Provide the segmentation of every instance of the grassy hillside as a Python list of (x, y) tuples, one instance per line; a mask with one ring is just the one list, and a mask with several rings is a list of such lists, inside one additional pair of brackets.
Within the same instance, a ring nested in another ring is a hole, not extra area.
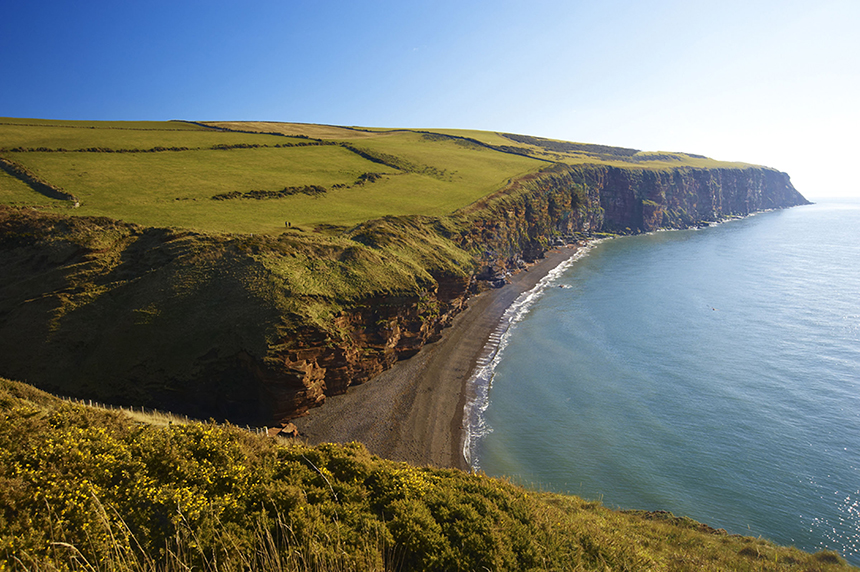
[(0, 171), (0, 203), (7, 204), (42, 204), (48, 202), (47, 199), (36, 194), (27, 184), (3, 171)]
[(571, 496), (528, 491), (501, 480), (456, 471), (415, 467), (375, 458), (359, 444), (312, 446), (259, 436), (236, 427), (202, 423), (143, 424), (124, 413), (100, 410), (61, 401), (27, 385), (0, 379), (0, 569), (23, 570), (87, 569), (94, 570), (748, 570), (834, 571), (851, 569), (833, 552), (810, 554), (757, 539), (732, 535), (668, 513), (620, 512)]
[[(46, 182), (74, 196), (81, 204), (74, 214), (104, 216), (150, 226), (173, 226), (206, 231), (270, 233), (284, 231), (287, 221), (295, 231), (308, 231), (322, 224), (348, 226), (388, 215), (445, 215), (501, 188), (508, 179), (539, 169), (544, 162), (479, 147), (471, 150), (447, 138), (434, 138), (408, 131), (355, 136), (336, 139), (315, 138), (313, 130), (293, 136), (230, 132), (181, 122), (128, 123), (60, 122), (0, 119), (0, 155)], [(19, 185), (3, 183), (1, 199), (8, 204), (64, 204), (33, 193), (28, 199)], [(301, 192), (304, 186), (323, 187), (314, 193)]]
[(265, 133), (278, 133), (291, 136), (305, 136), (327, 140), (359, 141), (401, 135), (412, 132), (423, 134), (431, 138), (448, 137), (466, 148), (484, 147), (505, 153), (526, 156), (549, 163), (561, 163), (573, 165), (588, 164), (610, 165), (629, 168), (634, 167), (655, 170), (664, 170), (677, 167), (720, 168), (732, 167), (741, 168), (750, 165), (745, 163), (719, 161), (702, 156), (676, 152), (651, 152), (605, 145), (570, 142), (523, 135), (463, 129), (443, 129), (415, 130), (328, 126), (305, 124), (262, 122), (210, 122), (206, 125), (227, 129)]
[[(742, 166), (678, 153), (645, 153), (613, 147), (562, 142), (532, 137), (462, 130), (365, 129), (315, 125), (254, 122), (216, 122), (205, 124), (182, 122), (87, 122), (0, 118), (0, 156), (43, 182), (74, 197), (78, 204), (74, 214), (104, 216), (148, 226), (172, 226), (211, 232), (277, 233), (289, 228), (296, 232), (309, 232), (323, 224), (350, 227), (361, 222), (390, 215), (446, 216), (504, 188), (513, 180), (557, 163), (574, 164), (592, 163), (658, 170), (683, 166), (699, 167)], [(40, 194), (4, 172), (0, 176), (0, 203), (19, 205), (47, 205), (60, 209), (73, 203)]]

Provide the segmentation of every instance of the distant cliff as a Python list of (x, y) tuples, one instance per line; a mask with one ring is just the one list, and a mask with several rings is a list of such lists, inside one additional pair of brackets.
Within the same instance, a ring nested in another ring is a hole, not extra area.
[(809, 203), (792, 185), (787, 174), (768, 168), (751, 166), (743, 169), (711, 169), (681, 168), (662, 171), (595, 165), (572, 166), (556, 165), (539, 174), (525, 177), (513, 182), (508, 188), (485, 200), (468, 217), (471, 221), (461, 241), (461, 247), (479, 252), (483, 263), (511, 268), (520, 257), (528, 261), (539, 258), (554, 240), (598, 233), (630, 234), (653, 231), (662, 228), (688, 228), (768, 209), (788, 208)]
[(595, 233), (637, 233), (663, 228), (682, 228), (762, 210), (807, 204), (784, 173), (761, 167), (713, 169), (681, 168), (660, 170), (593, 165), (555, 165), (539, 173), (513, 180), (507, 188), (447, 218), (399, 217), (369, 222), (333, 237), (217, 235), (141, 227), (102, 218), (70, 217), (0, 206), (0, 375), (21, 380), (52, 391), (118, 403), (145, 405), (241, 423), (271, 424), (323, 403), (326, 396), (344, 392), (349, 385), (363, 383), (436, 338), (476, 290), (503, 282), (504, 273), (539, 258), (555, 243), (581, 240)]

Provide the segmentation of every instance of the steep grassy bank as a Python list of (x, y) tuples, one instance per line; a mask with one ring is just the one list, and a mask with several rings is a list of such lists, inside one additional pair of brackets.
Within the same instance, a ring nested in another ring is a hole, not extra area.
[(360, 445), (314, 447), (260, 437), (231, 426), (194, 423), (158, 427), (137, 423), (127, 416), (63, 402), (25, 384), (0, 380), (0, 568), (18, 570), (93, 569), (130, 570), (406, 570), (849, 570), (834, 552), (809, 554), (762, 540), (733, 535), (669, 513), (618, 512), (575, 497), (529, 491), (503, 481), (457, 471), (414, 467), (373, 457)]

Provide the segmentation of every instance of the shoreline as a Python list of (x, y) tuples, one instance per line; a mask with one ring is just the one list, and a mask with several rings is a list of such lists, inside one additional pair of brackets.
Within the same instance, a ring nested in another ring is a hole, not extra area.
[(488, 290), (470, 298), (466, 309), (456, 316), (438, 341), (425, 345), (415, 356), (400, 362), (366, 383), (349, 388), (345, 394), (328, 397), (324, 405), (292, 420), (305, 440), (312, 444), (327, 442), (361, 442), (375, 455), (397, 461), (405, 461), (413, 464), (470, 469), (463, 450), (468, 431), (463, 425), (465, 412), (473, 379), (493, 333), (497, 330), (506, 312), (522, 294), (531, 290), (553, 270), (580, 252), (582, 246), (570, 245), (552, 249), (528, 268), (510, 276), (511, 283), (497, 290)]

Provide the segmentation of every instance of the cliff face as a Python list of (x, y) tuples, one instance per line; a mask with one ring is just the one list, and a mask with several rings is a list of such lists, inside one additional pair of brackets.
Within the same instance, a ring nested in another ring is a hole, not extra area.
[(608, 168), (587, 169), (588, 185), (599, 189), (601, 207), (605, 213), (605, 229), (610, 230), (652, 231), (661, 228), (683, 228), (702, 222), (713, 222), (730, 215), (746, 215), (756, 211), (800, 205), (809, 203), (792, 186), (787, 175), (773, 170), (756, 167), (745, 169), (681, 169), (670, 171), (656, 171)]
[(485, 276), (518, 267), (521, 258), (527, 262), (539, 258), (555, 239), (569, 240), (601, 232), (622, 233), (650, 232), (662, 228), (685, 228), (763, 210), (810, 204), (793, 186), (785, 173), (761, 167), (742, 169), (705, 169), (683, 168), (663, 171), (603, 166), (567, 166), (557, 165), (537, 175), (525, 177), (489, 201), (462, 238), (460, 245), (480, 255)]
[[(406, 252), (404, 271), (418, 276), (409, 287), (366, 286), (367, 295), (343, 299), (305, 291), (273, 269), (272, 259), (295, 257), (295, 244), (286, 238), (267, 238), (268, 258), (261, 258), (249, 237), (223, 237), (140, 227), (105, 219), (56, 216), (0, 206), (0, 373), (56, 392), (118, 403), (144, 405), (241, 423), (272, 424), (323, 403), (326, 396), (345, 392), (348, 386), (364, 382), (431, 342), (460, 310), (480, 279), (503, 282), (503, 273), (541, 257), (554, 241), (573, 241), (595, 232), (641, 232), (663, 227), (682, 227), (765, 209), (806, 204), (784, 174), (763, 168), (650, 170), (557, 165), (547, 171), (518, 180), (507, 189), (455, 217), (453, 225), (425, 220), (397, 230), (363, 229), (336, 243), (317, 245), (334, 261), (327, 272), (355, 282), (356, 256), (372, 256), (371, 264), (386, 268), (385, 247)], [(461, 259), (447, 266), (431, 258), (441, 256), (437, 243)], [(331, 313), (327, 319), (314, 319), (305, 308), (321, 304)], [(418, 237), (409, 247), (409, 232)]]
[(263, 360), (263, 366), (252, 364), (254, 380), (248, 380), (251, 385), (259, 385), (262, 396), (261, 416), (271, 422), (283, 420), (324, 403), (326, 396), (344, 393), (349, 386), (363, 383), (392, 366), (396, 361), (414, 356), (425, 344), (439, 339), (442, 330), (464, 306), (469, 283), (467, 279), (440, 276), (439, 285), (418, 296), (388, 296), (369, 298), (341, 311), (334, 324), (339, 336), (318, 328), (283, 329)]

